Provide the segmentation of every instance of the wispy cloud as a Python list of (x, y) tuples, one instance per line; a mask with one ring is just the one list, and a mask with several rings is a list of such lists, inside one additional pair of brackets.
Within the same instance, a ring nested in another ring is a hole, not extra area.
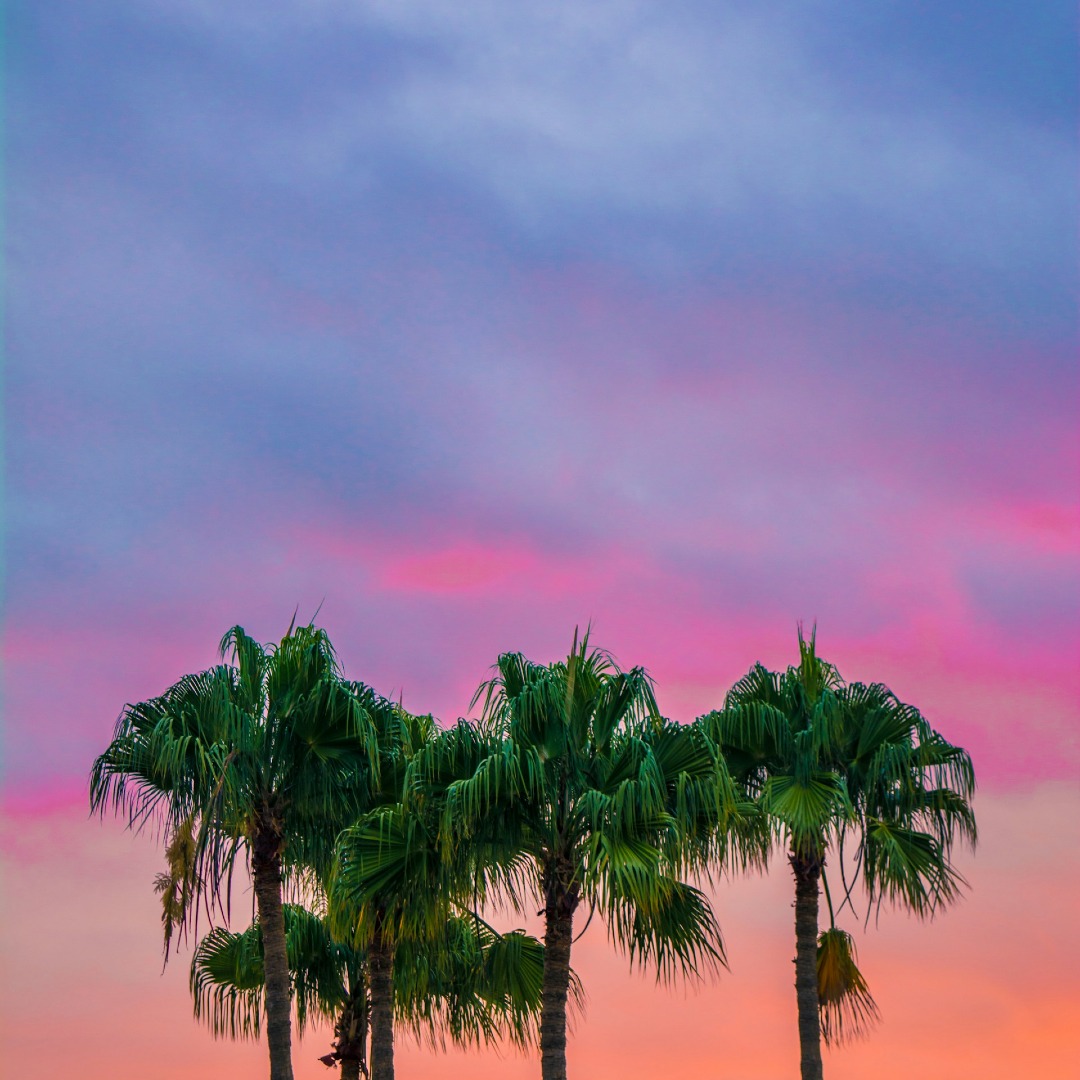
[(950, 17), (893, 4), (854, 14), (850, 5), (555, 4), (218, 4), (162, 1), (13, 10), (10, 88), (6, 753), (7, 785), (80, 781), (121, 706), (210, 661), (223, 628), (240, 620), (264, 638), (320, 604), (354, 674), (452, 718), (502, 648), (553, 656), (584, 620), (627, 663), (646, 663), (680, 719), (709, 707), (751, 662), (787, 663), (795, 620), (818, 618), (831, 655), (856, 678), (898, 677), (909, 700), (939, 702), (995, 763), (1003, 706), (1042, 681), (1045, 708), (1018, 723), (1045, 732), (1057, 770), (1071, 769), (1078, 542), (1072, 129), (1058, 100), (1073, 61), (1055, 43), (1075, 15), (1048, 9), (1014, 24), (962, 6)]

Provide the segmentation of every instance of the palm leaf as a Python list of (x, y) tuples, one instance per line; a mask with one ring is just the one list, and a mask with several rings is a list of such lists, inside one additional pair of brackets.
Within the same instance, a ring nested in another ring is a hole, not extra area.
[(822, 1035), (827, 1045), (838, 1045), (867, 1035), (870, 1029), (880, 1021), (879, 1010), (857, 965), (857, 954), (852, 936), (836, 927), (819, 934), (817, 953), (818, 992)]

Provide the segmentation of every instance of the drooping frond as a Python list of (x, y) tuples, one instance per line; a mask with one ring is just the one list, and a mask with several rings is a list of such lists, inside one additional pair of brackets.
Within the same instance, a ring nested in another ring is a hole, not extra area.
[(661, 876), (643, 903), (629, 896), (617, 898), (609, 907), (609, 932), (614, 941), (628, 951), (632, 962), (655, 968), (658, 982), (670, 982), (676, 977), (703, 977), (727, 966), (721, 931), (708, 899), (700, 890), (671, 877)]
[(832, 928), (819, 934), (817, 953), (817, 969), (821, 1032), (826, 1044), (832, 1046), (866, 1036), (880, 1020), (879, 1010), (857, 965), (857, 954), (852, 936), (839, 928)]
[(176, 827), (166, 849), (167, 872), (156, 875), (154, 888), (161, 898), (165, 959), (168, 960), (172, 938), (176, 930), (186, 927), (190, 908), (202, 884), (195, 873), (196, 851), (193, 820), (189, 818)]
[(674, 822), (674, 828), (663, 840), (666, 855), (671, 866), (687, 873), (696, 873), (713, 865), (724, 866), (732, 856), (739, 862), (744, 856), (738, 831), (744, 802), (739, 788), (729, 772), (723, 755), (700, 724), (684, 725), (664, 721), (654, 725), (644, 741), (648, 756), (643, 763), (645, 770), (663, 790), (665, 807)]
[(482, 947), (482, 982), (478, 992), (487, 1001), (499, 1020), (503, 1034), (519, 1045), (535, 1043), (542, 999), (543, 943), (519, 930), (498, 934), (482, 926), (480, 932)]
[(214, 1036), (236, 1039), (257, 1039), (261, 1029), (264, 991), (261, 935), (253, 928), (239, 935), (221, 927), (212, 929), (200, 942), (193, 957), (190, 978), (195, 1016), (209, 1026)]
[[(476, 765), (475, 771), (449, 784), (443, 793), (444, 834), (450, 837), (460, 832), (468, 836), (499, 813), (520, 812), (529, 813), (529, 808), (546, 805), (550, 781), (543, 756), (533, 746), (519, 747), (508, 740), (496, 745), (495, 749)], [(541, 815), (532, 814), (532, 823), (535, 828), (541, 825)]]
[(174, 827), (200, 810), (199, 793), (211, 790), (219, 782), (229, 743), (239, 734), (230, 703), (232, 677), (229, 669), (219, 668), (185, 677), (156, 699), (125, 707), (118, 720), (111, 745), (94, 761), (90, 781), (91, 812), (127, 811), (129, 825), (137, 829), (161, 809), (168, 824)]
[(950, 862), (943, 846), (927, 833), (878, 819), (868, 821), (863, 838), (863, 878), (871, 903), (886, 901), (903, 906), (921, 918), (932, 918), (939, 908), (955, 901), (967, 882)]

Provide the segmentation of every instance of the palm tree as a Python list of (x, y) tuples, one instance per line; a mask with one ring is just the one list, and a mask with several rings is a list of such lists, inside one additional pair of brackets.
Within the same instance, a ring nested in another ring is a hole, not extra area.
[(664, 721), (658, 714), (650, 680), (642, 668), (621, 672), (607, 654), (589, 646), (587, 633), (563, 662), (540, 666), (513, 652), (499, 657), (494, 678), (480, 687), (474, 702), (485, 701), (480, 729), (463, 722), (431, 743), (414, 758), (409, 798), (422, 791), (440, 807), (440, 843), (444, 859), (471, 868), (471, 886), (480, 902), (490, 892), (508, 899), (519, 911), (540, 902), (546, 919), (540, 1047), (543, 1080), (565, 1080), (567, 1003), (572, 987), (570, 960), (575, 914), (582, 903), (605, 918), (611, 938), (636, 961), (655, 963), (659, 978), (713, 968), (724, 961), (719, 927), (702, 892), (682, 880), (715, 854), (716, 825), (731, 809), (716, 757), (702, 733)]
[(366, 952), (371, 1002), (371, 1056), (373, 1080), (394, 1080), (394, 999), (395, 957), (400, 946), (410, 941), (432, 942), (450, 915), (449, 896), (441, 886), (443, 878), (438, 853), (421, 818), (397, 804), (376, 808), (342, 832), (338, 840), (339, 851), (328, 889), (332, 928), (336, 934)]
[[(459, 1045), (471, 1045), (506, 1036), (522, 1045), (532, 1040), (540, 1005), (543, 945), (518, 930), (501, 935), (473, 915), (449, 918), (436, 940), (405, 944), (395, 952), (393, 1005), (396, 1016), (414, 1037), (440, 1044), (447, 1038)], [(361, 1074), (368, 1077), (367, 1052), (370, 1007), (365, 953), (332, 938), (327, 920), (300, 906), (285, 905), (288, 953), (298, 1031), (327, 1018), (334, 1023), (334, 1049), (320, 1060), (329, 1065), (340, 1062), (342, 1080), (357, 1080)], [(193, 958), (190, 977), (196, 1016), (206, 1021), (216, 1037), (258, 1038), (264, 989), (260, 926), (257, 921), (240, 934), (216, 927), (200, 941)]]
[(208, 671), (186, 676), (155, 699), (124, 707), (111, 744), (95, 762), (89, 779), (92, 811), (125, 810), (132, 829), (156, 819), (176, 844), (171, 916), (166, 903), (166, 943), (175, 920), (185, 926), (189, 911), (201, 901), (206, 910), (228, 905), (229, 885), (238, 852), (243, 851), (250, 863), (260, 924), (265, 984), (264, 1000), (271, 1080), (292, 1080), (289, 964), (282, 894), (284, 876), (328, 866), (337, 831), (366, 807), (370, 790), (379, 780), (369, 706), (378, 699), (362, 684), (344, 682), (332, 645), (323, 629), (292, 624), (278, 646), (259, 645), (239, 625), (226, 632), (219, 647), (224, 662)]
[[(839, 909), (852, 903), (852, 887), (861, 880), (870, 910), (887, 902), (905, 907), (919, 917), (930, 917), (957, 898), (964, 881), (950, 860), (955, 840), (976, 843), (976, 825), (970, 802), (976, 784), (970, 756), (935, 732), (915, 707), (902, 703), (885, 685), (845, 684), (834, 666), (817, 657), (814, 633), (807, 642), (799, 630), (800, 665), (776, 674), (758, 664), (728, 692), (723, 709), (701, 717), (697, 722), (722, 751), (732, 777), (754, 801), (786, 847), (796, 886), (796, 991), (803, 1080), (822, 1080), (821, 1033), (832, 1041), (874, 1020), (876, 1009), (856, 964), (851, 936), (836, 928), (832, 895), (824, 871), (827, 857), (835, 853), (844, 892)], [(831, 928), (819, 937), (819, 886), (824, 883)], [(856, 872), (849, 883), (845, 869), (845, 840), (855, 842)]]
[[(431, 715), (415, 716), (386, 700), (371, 711), (379, 760), (379, 783), (368, 792), (364, 815), (348, 827), (338, 840), (333, 867), (327, 879), (331, 926), (339, 938), (363, 950), (366, 957), (370, 1007), (372, 1072), (376, 1080), (392, 1080), (394, 1073), (394, 958), (398, 944), (410, 937), (430, 942), (438, 937), (451, 914), (440, 880), (431, 876), (431, 845), (425, 838), (425, 825), (417, 814), (406, 812), (401, 804), (408, 767), (414, 756), (435, 737), (436, 727)], [(390, 829), (394, 842), (404, 843), (408, 849), (388, 868), (384, 866), (374, 884), (357, 882), (355, 859), (340, 857), (346, 837), (369, 843), (373, 826), (381, 849), (384, 829)]]

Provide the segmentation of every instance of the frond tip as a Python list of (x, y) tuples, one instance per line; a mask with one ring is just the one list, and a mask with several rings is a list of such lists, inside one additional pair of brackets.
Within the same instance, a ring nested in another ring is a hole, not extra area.
[(880, 1014), (864, 977), (857, 967), (857, 954), (852, 936), (843, 930), (833, 928), (819, 934), (817, 950), (817, 969), (821, 1032), (826, 1045), (833, 1046), (864, 1037), (880, 1020)]

